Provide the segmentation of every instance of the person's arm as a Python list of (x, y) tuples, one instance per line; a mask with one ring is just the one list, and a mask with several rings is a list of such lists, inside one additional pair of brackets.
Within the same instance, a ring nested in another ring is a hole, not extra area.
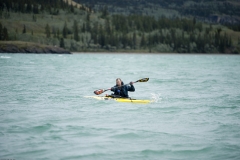
[(130, 91), (134, 92), (135, 91), (135, 87), (133, 86), (133, 82), (130, 82), (130, 87), (128, 84), (128, 91)]
[(115, 87), (115, 86), (111, 88), (111, 91), (114, 92), (116, 91), (117, 87)]

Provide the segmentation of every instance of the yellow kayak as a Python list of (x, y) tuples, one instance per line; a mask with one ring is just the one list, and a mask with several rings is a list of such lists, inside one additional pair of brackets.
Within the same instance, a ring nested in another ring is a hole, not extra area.
[(141, 100), (129, 98), (115, 98), (111, 96), (84, 96), (87, 98), (92, 98), (100, 100), (114, 100), (118, 102), (133, 103), (146, 104), (152, 102), (149, 100)]

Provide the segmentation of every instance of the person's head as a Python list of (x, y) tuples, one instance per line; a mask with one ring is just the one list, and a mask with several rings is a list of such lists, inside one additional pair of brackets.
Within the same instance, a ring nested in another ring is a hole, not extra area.
[(117, 86), (121, 86), (122, 84), (122, 80), (119, 78), (116, 79), (116, 84)]

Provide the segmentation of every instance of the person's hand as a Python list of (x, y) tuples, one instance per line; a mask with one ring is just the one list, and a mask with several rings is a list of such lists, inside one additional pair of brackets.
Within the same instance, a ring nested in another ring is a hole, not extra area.
[(130, 85), (133, 85), (133, 82), (130, 82)]

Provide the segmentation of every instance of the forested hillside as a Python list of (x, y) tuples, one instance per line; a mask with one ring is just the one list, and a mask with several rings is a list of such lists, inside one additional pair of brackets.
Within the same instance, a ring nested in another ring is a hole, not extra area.
[[(233, 30), (224, 26), (214, 24), (204, 23), (193, 17), (174, 17), (145, 15), (132, 13), (133, 14), (111, 14), (108, 8), (103, 6), (92, 13), (92, 6), (86, 5), (87, 7), (81, 5), (77, 6), (62, 0), (44, 0), (40, 2), (36, 0), (2, 0), (0, 8), (0, 40), (15, 41), (32, 42), (62, 47), (72, 51), (82, 52), (83, 51), (92, 51), (96, 52), (103, 51), (126, 52), (167, 52), (190, 53), (239, 53), (240, 45), (240, 34), (237, 29)], [(139, 0), (143, 5), (147, 1)], [(171, 1), (178, 3), (182, 5), (181, 1)], [(134, 1), (123, 1), (133, 3)], [(164, 4), (169, 7), (169, 3)], [(119, 0), (112, 3), (118, 2), (121, 4)]]
[(111, 13), (118, 13), (125, 14), (133, 13), (138, 14), (149, 15), (157, 17), (164, 15), (165, 16), (173, 17), (180, 16), (178, 17), (185, 16), (191, 16), (195, 17), (200, 20), (205, 21), (224, 24), (236, 24), (236, 23), (240, 24), (240, 0), (166, 0), (108, 0), (73, 0), (75, 1), (87, 5), (96, 10), (99, 10), (106, 5)]

